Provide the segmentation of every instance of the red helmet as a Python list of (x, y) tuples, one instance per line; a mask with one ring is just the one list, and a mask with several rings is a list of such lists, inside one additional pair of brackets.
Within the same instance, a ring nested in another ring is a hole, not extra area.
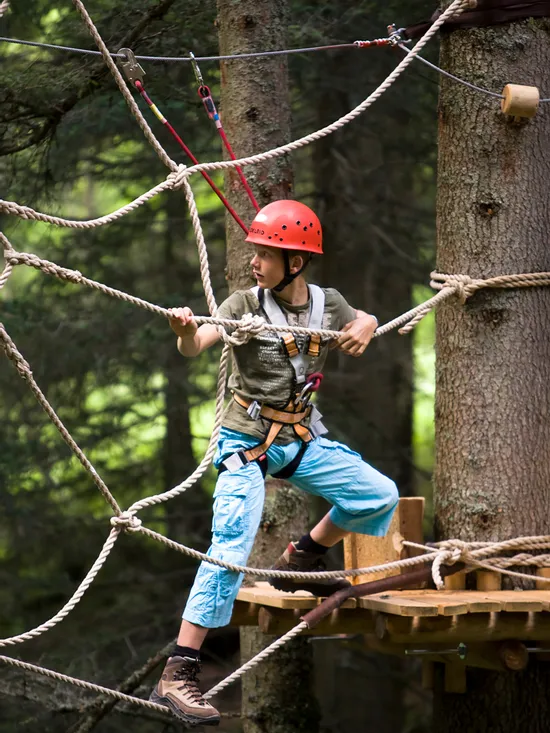
[(292, 200), (278, 200), (269, 204), (258, 211), (250, 227), (249, 233), (245, 241), (250, 243), (286, 249), (322, 254), (322, 228), (318, 217), (310, 208), (299, 202)]

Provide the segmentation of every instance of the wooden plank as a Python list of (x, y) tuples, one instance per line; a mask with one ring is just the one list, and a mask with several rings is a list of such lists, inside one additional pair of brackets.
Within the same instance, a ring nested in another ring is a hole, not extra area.
[[(457, 611), (454, 613), (470, 613), (497, 612), (502, 610), (502, 603), (497, 600), (491, 600), (492, 596), (474, 591), (455, 591), (418, 590), (414, 591), (399, 591), (409, 597), (416, 598), (424, 602), (439, 603), (438, 599), (448, 600), (457, 604), (467, 606), (466, 611)], [(448, 611), (443, 615), (450, 615)]]
[(436, 591), (401, 591), (398, 596), (413, 600), (415, 600), (437, 606), (440, 615), (448, 616), (469, 613), (469, 601), (462, 599), (451, 593), (444, 593)]
[(408, 598), (398, 595), (384, 593), (364, 597), (357, 600), (360, 608), (373, 610), (399, 616), (437, 616), (439, 612), (437, 605), (427, 602)]
[[(377, 537), (352, 533), (344, 539), (344, 556), (346, 569), (375, 566), (413, 556), (422, 552), (411, 548), (407, 548), (402, 545), (403, 539), (421, 543), (423, 539), (422, 528), (422, 523), (424, 508), (424, 497), (405, 497), (400, 499), (387, 533), (384, 537)], [(358, 576), (351, 581), (354, 585), (400, 574), (400, 569), (388, 571), (381, 570), (375, 573)]]
[[(538, 612), (544, 610), (545, 603), (548, 604), (548, 601), (544, 601), (541, 597), (542, 591), (525, 591), (493, 591), (487, 594), (480, 593), (489, 600), (497, 600), (501, 605), (501, 611), (512, 612)], [(531, 594), (536, 594), (536, 596), (530, 595)]]
[[(260, 582), (253, 586), (241, 587), (237, 596), (237, 600), (259, 605), (263, 605), (283, 609), (292, 609), (309, 610), (316, 607), (323, 600), (314, 596), (306, 591), (297, 591), (293, 593), (287, 593), (279, 591), (271, 586), (266, 582)], [(343, 603), (341, 608), (355, 608), (357, 605), (356, 599), (350, 598)]]

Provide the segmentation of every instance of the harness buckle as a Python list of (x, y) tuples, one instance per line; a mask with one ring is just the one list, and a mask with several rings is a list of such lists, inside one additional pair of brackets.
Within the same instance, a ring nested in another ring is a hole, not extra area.
[(234, 472), (247, 465), (249, 462), (244, 453), (244, 451), (240, 451), (235, 453), (234, 453), (224, 460), (221, 464), (223, 468), (230, 472)]
[(130, 48), (120, 48), (118, 54), (123, 54), (124, 60), (120, 61), (120, 65), (129, 82), (135, 85), (135, 81), (139, 81), (142, 85), (143, 83), (145, 72), (137, 60), (133, 52)]
[(247, 409), (247, 413), (252, 420), (257, 420), (260, 416), (261, 411), (261, 407), (260, 402), (259, 404), (257, 400), (253, 400)]

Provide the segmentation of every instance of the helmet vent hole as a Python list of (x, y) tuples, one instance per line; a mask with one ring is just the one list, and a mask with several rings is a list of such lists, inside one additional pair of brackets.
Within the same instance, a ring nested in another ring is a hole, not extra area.
[(268, 236), (268, 239), (272, 239), (272, 236)]
[(307, 226), (304, 226), (303, 229), (305, 231), (307, 231)]
[(282, 229), (285, 230), (287, 229), (287, 226), (286, 225), (282, 225)]
[(304, 241), (302, 241), (302, 244), (304, 245), (307, 243)]
[(296, 224), (299, 225), (300, 225), (300, 221), (296, 221)]
[(282, 242), (283, 242), (283, 238), (279, 238), (279, 241)]
[(311, 222), (309, 225), (312, 229), (313, 225)]
[(320, 231), (318, 229), (317, 234), (318, 235), (320, 235)]

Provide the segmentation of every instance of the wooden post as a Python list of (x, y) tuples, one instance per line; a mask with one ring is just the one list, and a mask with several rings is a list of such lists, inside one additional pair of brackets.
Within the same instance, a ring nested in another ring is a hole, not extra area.
[(464, 590), (466, 586), (466, 575), (465, 571), (461, 571), (453, 575), (446, 577), (444, 580), (446, 590)]
[[(536, 575), (543, 578), (550, 578), (550, 567), (540, 567), (542, 568), (537, 568)], [(536, 589), (546, 590), (550, 590), (550, 582), (538, 581), (537, 579), (536, 584)]]
[(482, 570), (479, 570), (475, 572), (476, 578), (476, 588), (480, 591), (496, 591), (501, 590), (502, 582), (502, 578), (501, 574), (495, 572)]
[[(421, 554), (421, 550), (417, 550), (403, 546), (403, 540), (423, 543), (423, 532), (422, 525), (425, 501), (423, 497), (408, 497), (400, 499), (392, 520), (388, 533), (383, 537), (375, 537), (368, 535), (351, 534), (344, 541), (344, 556), (346, 569), (375, 566)], [(400, 569), (389, 570), (358, 576), (352, 580), (354, 585), (400, 574)]]

